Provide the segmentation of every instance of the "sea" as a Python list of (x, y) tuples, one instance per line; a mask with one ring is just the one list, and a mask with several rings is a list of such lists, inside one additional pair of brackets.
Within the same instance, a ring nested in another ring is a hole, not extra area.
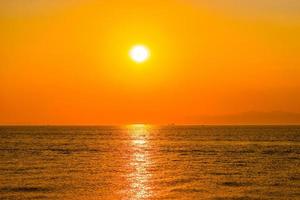
[(167, 200), (173, 199), (184, 200), (208, 199), (219, 200), (232, 199), (236, 200), (253, 199), (300, 199), (300, 126), (156, 126), (138, 124), (125, 126), (0, 126), (0, 200), (33, 200), (37, 199), (54, 200)]

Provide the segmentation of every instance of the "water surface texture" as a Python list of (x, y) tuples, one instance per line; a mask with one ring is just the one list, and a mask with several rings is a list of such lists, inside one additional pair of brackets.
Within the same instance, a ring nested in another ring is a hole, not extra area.
[(140, 125), (133, 125), (124, 127), (0, 127), (0, 199), (21, 199), (96, 200), (100, 199), (109, 200), (176, 199), (182, 200), (209, 199), (300, 199), (300, 126), (178, 126), (160, 127)]

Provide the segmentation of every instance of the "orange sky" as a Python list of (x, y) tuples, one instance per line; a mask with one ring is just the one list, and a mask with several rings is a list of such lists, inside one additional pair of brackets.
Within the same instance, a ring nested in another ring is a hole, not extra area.
[[(225, 123), (300, 123), (300, 87), (300, 2), (296, 0), (228, 0), (226, 4), (220, 0), (144, 0), (112, 0), (108, 1), (82, 0), (35, 0), (31, 1), (15, 0), (5, 0), (0, 2), (0, 124), (112, 124), (145, 123), (166, 124)], [(128, 52), (134, 44), (145, 44), (151, 51), (151, 57), (147, 62), (140, 64), (133, 63), (128, 56)]]

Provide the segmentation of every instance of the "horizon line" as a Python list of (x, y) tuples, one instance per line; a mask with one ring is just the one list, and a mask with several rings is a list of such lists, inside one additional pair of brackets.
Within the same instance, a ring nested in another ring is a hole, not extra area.
[(137, 123), (130, 123), (126, 124), (0, 124), (0, 127), (17, 126), (22, 127), (20, 126), (35, 127), (64, 127), (62, 126), (69, 127), (76, 127), (74, 126), (83, 127), (117, 127), (134, 125), (138, 125), (157, 126), (300, 126), (300, 123), (265, 123), (251, 124), (253, 123), (228, 124), (193, 124), (195, 123), (187, 124), (182, 124), (178, 123), (178, 124), (175, 123), (165, 124)]

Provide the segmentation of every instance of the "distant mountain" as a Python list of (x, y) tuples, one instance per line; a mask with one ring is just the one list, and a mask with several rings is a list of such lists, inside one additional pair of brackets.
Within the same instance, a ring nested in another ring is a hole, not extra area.
[(193, 123), (202, 124), (300, 124), (300, 113), (286, 112), (282, 111), (262, 112), (256, 111), (252, 111), (250, 112), (246, 112), (234, 114), (220, 115), (203, 115), (197, 116), (192, 118)]

